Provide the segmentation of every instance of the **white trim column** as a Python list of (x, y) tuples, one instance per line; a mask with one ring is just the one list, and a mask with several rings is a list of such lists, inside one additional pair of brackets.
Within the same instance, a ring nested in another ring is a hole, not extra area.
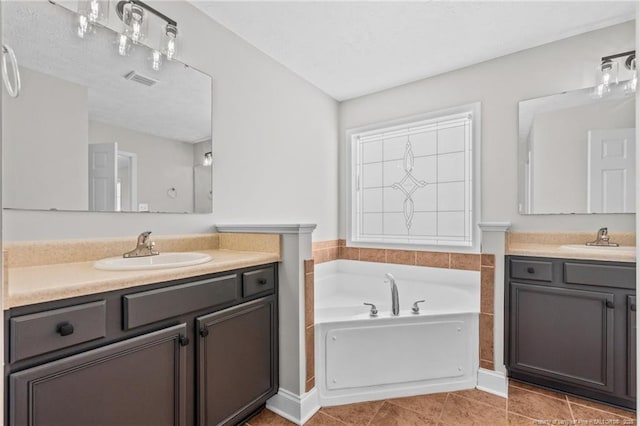
[(478, 378), (478, 387), (483, 387), (485, 383), (491, 383), (490, 388), (493, 393), (502, 394), (506, 396), (508, 388), (504, 358), (504, 271), (505, 248), (506, 242), (506, 234), (511, 225), (509, 222), (483, 222), (478, 225), (482, 232), (481, 247), (481, 253), (490, 254), (495, 254), (494, 285), (494, 352), (493, 356), (494, 368), (494, 372), (480, 370)]
[(305, 353), (304, 282), (304, 260), (312, 258), (312, 243), (311, 234), (317, 225), (311, 224), (251, 225), (215, 225), (219, 233), (265, 233), (281, 235), (281, 260), (278, 271), (279, 277), (279, 389), (277, 394), (267, 401), (267, 408), (295, 423), (301, 425), (311, 417), (320, 408), (317, 391), (315, 387), (309, 392), (305, 393), (305, 383), (306, 361)]

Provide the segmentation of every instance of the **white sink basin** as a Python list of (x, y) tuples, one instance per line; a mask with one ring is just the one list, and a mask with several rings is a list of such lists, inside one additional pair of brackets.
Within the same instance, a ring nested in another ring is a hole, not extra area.
[(132, 270), (145, 270), (173, 268), (197, 265), (208, 262), (212, 259), (210, 255), (196, 252), (168, 252), (153, 256), (137, 257), (131, 258), (115, 257), (98, 260), (94, 264), (95, 268), (101, 270), (123, 271)]
[(620, 246), (616, 247), (612, 246), (589, 246), (582, 244), (572, 244), (570, 245), (563, 245), (559, 248), (569, 251), (580, 251), (592, 253), (597, 254), (634, 254), (637, 248), (633, 246)]

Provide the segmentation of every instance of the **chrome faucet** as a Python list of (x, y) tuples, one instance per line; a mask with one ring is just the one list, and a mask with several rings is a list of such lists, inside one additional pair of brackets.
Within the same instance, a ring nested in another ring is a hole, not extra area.
[(599, 229), (597, 233), (596, 240), (590, 242), (584, 243), (588, 246), (612, 246), (616, 247), (620, 244), (610, 242), (610, 238), (608, 234), (608, 228), (604, 227)]
[(154, 250), (155, 243), (150, 240), (151, 231), (145, 231), (140, 234), (137, 239), (137, 243), (136, 248), (130, 251), (123, 254), (123, 258), (129, 258), (151, 256), (157, 255), (160, 253)]
[(398, 290), (394, 276), (390, 273), (386, 273), (385, 276), (388, 280), (384, 282), (389, 282), (391, 288), (392, 310), (392, 316), (399, 316), (399, 297)]

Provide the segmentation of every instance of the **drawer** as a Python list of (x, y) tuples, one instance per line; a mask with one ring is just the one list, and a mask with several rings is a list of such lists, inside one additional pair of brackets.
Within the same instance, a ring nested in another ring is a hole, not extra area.
[(101, 338), (106, 337), (106, 302), (105, 300), (15, 317), (10, 319), (10, 361), (12, 362)]
[(510, 268), (511, 278), (530, 280), (544, 281), (551, 282), (553, 274), (552, 273), (553, 269), (551, 261), (540, 261), (524, 260), (512, 259), (510, 263)]
[(564, 282), (570, 284), (577, 284), (631, 289), (635, 289), (636, 285), (636, 266), (592, 264), (588, 264), (571, 262), (564, 262)]
[(273, 267), (269, 267), (253, 271), (242, 273), (243, 297), (248, 297), (260, 294), (264, 294), (273, 292), (275, 285), (275, 276)]
[(187, 313), (233, 302), (239, 299), (238, 278), (236, 274), (193, 282), (186, 284), (162, 288), (123, 296), (124, 328), (129, 329), (174, 317)]

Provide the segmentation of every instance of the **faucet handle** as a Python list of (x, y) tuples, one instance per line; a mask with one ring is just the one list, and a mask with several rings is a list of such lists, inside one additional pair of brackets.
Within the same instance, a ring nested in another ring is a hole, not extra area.
[(419, 314), (420, 310), (419, 306), (417, 305), (420, 303), (426, 302), (426, 300), (422, 299), (424, 300), (419, 300), (413, 303), (413, 305), (411, 309), (413, 314)]
[(376, 304), (364, 302), (366, 303), (363, 304), (366, 306), (370, 306), (370, 316), (374, 317), (378, 315), (378, 311), (375, 305)]

